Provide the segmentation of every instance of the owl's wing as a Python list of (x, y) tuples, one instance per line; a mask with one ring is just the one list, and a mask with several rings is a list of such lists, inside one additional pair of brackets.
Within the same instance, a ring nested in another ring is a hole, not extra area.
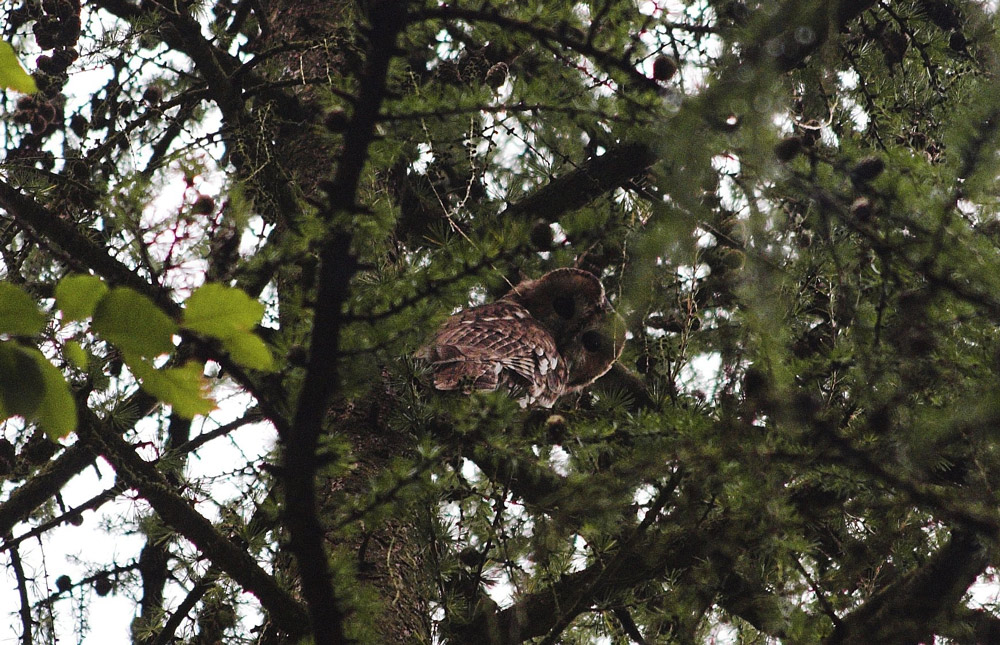
[(449, 318), (429, 344), (416, 353), (416, 357), (429, 361), (434, 374), (434, 388), (441, 390), (495, 390), (502, 387), (526, 392), (524, 403), (550, 406), (561, 395), (567, 379), (566, 367), (559, 354), (553, 337), (519, 304), (501, 301), (467, 310)]

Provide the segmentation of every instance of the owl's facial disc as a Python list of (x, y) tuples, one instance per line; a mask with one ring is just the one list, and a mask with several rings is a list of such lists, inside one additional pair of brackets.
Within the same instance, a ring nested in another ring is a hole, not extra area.
[(576, 312), (576, 308), (573, 296), (564, 294), (555, 297), (553, 300), (553, 309), (560, 318), (567, 320), (573, 318)]
[(598, 330), (592, 329), (583, 333), (581, 340), (585, 350), (592, 353), (600, 350), (605, 343), (606, 340), (603, 334)]

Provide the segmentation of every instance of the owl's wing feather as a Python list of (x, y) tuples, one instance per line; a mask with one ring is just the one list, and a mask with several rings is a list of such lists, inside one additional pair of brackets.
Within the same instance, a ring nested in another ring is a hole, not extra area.
[(517, 303), (501, 301), (466, 310), (448, 319), (431, 342), (417, 353), (416, 357), (429, 361), (434, 373), (434, 388), (441, 390), (495, 390), (501, 387), (525, 391), (526, 403), (550, 406), (561, 393), (567, 378), (567, 373), (551, 335)]
[(460, 312), (446, 321), (430, 344), (415, 355), (430, 362), (434, 376), (434, 387), (443, 390), (497, 389), (505, 388), (521, 396), (522, 405), (551, 406), (559, 396), (583, 389), (605, 373), (621, 353), (625, 335), (624, 321), (613, 311), (598, 277), (581, 269), (564, 268), (551, 271), (536, 280), (527, 280), (517, 285), (499, 301)]

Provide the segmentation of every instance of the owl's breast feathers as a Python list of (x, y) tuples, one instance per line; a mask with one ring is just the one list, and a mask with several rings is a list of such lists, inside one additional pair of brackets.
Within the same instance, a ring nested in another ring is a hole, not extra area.
[(524, 394), (521, 404), (549, 407), (563, 394), (568, 380), (567, 368), (550, 333), (536, 321), (524, 307), (515, 302), (499, 301), (460, 312), (447, 320), (430, 343), (418, 351), (415, 356), (429, 362), (433, 372), (433, 386), (439, 390), (495, 390), (503, 388)]

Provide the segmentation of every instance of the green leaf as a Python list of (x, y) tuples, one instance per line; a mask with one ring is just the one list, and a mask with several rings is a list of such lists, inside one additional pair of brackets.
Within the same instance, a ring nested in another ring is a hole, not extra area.
[(76, 429), (77, 423), (77, 415), (76, 404), (69, 386), (62, 373), (37, 350), (30, 350), (29, 354), (35, 359), (44, 381), (44, 396), (34, 415), (42, 428), (50, 438), (54, 440), (65, 437)]
[(80, 320), (91, 316), (100, 300), (108, 293), (108, 288), (99, 277), (88, 275), (71, 275), (63, 278), (57, 285), (55, 291), (56, 305), (63, 313), (63, 321), (69, 321)]
[(17, 57), (11, 44), (5, 41), (0, 41), (0, 86), (14, 90), (22, 93), (29, 94), (37, 92), (37, 86), (33, 77), (24, 70)]
[(66, 358), (76, 367), (81, 370), (86, 370), (89, 363), (89, 355), (79, 342), (75, 341), (67, 341), (63, 347), (63, 352)]
[(247, 332), (226, 338), (223, 342), (223, 346), (233, 360), (242, 366), (261, 371), (271, 371), (275, 368), (272, 354), (266, 343), (254, 334)]
[(0, 344), (0, 418), (18, 415), (30, 420), (36, 420), (51, 439), (58, 439), (75, 430), (77, 422), (76, 405), (68, 384), (59, 369), (50, 363), (39, 350), (20, 347), (9, 342)]
[(175, 368), (158, 369), (146, 360), (136, 356), (126, 356), (126, 362), (133, 373), (141, 382), (142, 388), (161, 401), (172, 406), (174, 412), (185, 418), (208, 414), (215, 408), (215, 401), (208, 396), (208, 384), (202, 374), (203, 367), (195, 361), (188, 362), (181, 367)]
[(0, 333), (5, 333), (17, 335), (32, 335), (40, 332), (45, 327), (46, 317), (40, 310), (32, 298), (23, 290), (9, 283), (0, 283)]
[(265, 309), (263, 304), (253, 299), (241, 290), (214, 283), (204, 285), (194, 292), (186, 303), (183, 326), (205, 335), (221, 339), (224, 347), (234, 361), (246, 367), (264, 371), (273, 370), (273, 357), (266, 343), (250, 331), (260, 322)]
[(213, 283), (204, 285), (195, 291), (186, 302), (183, 325), (188, 329), (224, 340), (232, 336), (247, 332), (259, 323), (264, 313), (264, 305), (250, 297), (240, 289), (228, 287), (220, 284)]
[(45, 387), (45, 380), (37, 362), (27, 351), (11, 342), (2, 342), (0, 346), (0, 412), (3, 418), (16, 415), (29, 417), (35, 413), (42, 401)]
[(149, 298), (127, 287), (116, 287), (107, 293), (98, 303), (94, 311), (92, 329), (125, 353), (139, 356), (150, 357), (169, 352), (173, 349), (172, 335), (178, 330), (177, 324), (168, 316)]

